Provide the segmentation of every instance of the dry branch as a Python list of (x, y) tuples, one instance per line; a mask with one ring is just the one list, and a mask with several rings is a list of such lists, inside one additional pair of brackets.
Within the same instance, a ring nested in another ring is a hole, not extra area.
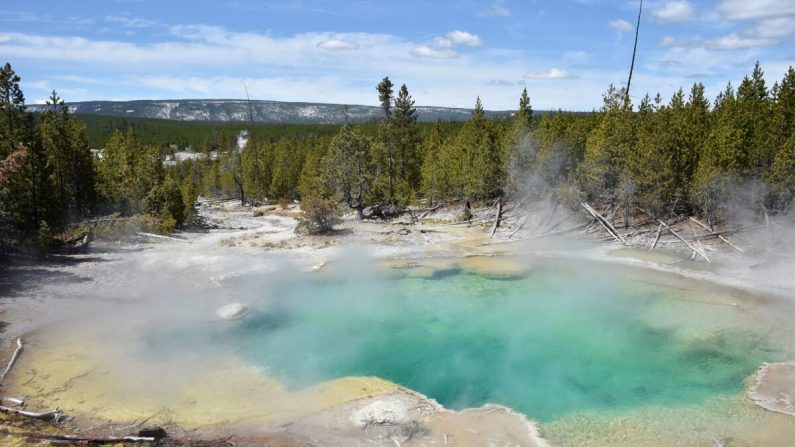
[(558, 201), (555, 201), (552, 208), (548, 211), (546, 216), (539, 226), (537, 227), (535, 231), (538, 232), (544, 231), (553, 217), (555, 216), (557, 209), (558, 205)]
[(17, 432), (13, 432), (2, 430), (0, 434), (25, 438), (29, 440), (42, 441), (49, 441), (54, 444), (81, 445), (96, 445), (126, 443), (152, 443), (156, 442), (156, 438), (152, 437), (128, 436), (124, 437), (86, 437), (70, 435), (60, 435), (37, 433)]
[(495, 234), (498, 227), (499, 227), (500, 221), (502, 217), (503, 202), (501, 198), (497, 200), (496, 206), (497, 204), (497, 210), (495, 214), (495, 218), (492, 230), (491, 229), (490, 239), (493, 238), (494, 234)]
[(625, 240), (618, 232), (612, 224), (603, 216), (598, 213), (589, 205), (585, 202), (580, 203), (584, 209), (594, 218), (598, 220), (605, 230), (616, 240), (626, 244)]
[(588, 222), (575, 227), (563, 230), (549, 232), (533, 236), (528, 239), (536, 239), (540, 238), (553, 236), (565, 234), (569, 233), (586, 228), (594, 222)]
[(0, 412), (14, 414), (34, 419), (45, 421), (51, 421), (56, 423), (63, 417), (63, 413), (60, 410), (56, 409), (50, 412), (46, 412), (40, 413), (21, 410), (16, 409), (4, 406), (0, 406)]
[(417, 218), (417, 220), (421, 220), (428, 216), (430, 214), (436, 211), (442, 207), (442, 205), (441, 204), (437, 205), (437, 206), (423, 210), (416, 210), (412, 211), (417, 213), (425, 211), (424, 212), (424, 213)]
[(516, 228), (510, 233), (508, 237), (509, 239), (511, 238), (519, 231), (524, 227), (528, 219), (528, 216), (524, 216), (518, 224)]
[(691, 216), (689, 219), (696, 224), (709, 232), (710, 235), (717, 237), (724, 242), (734, 249), (741, 253), (745, 252), (731, 242), (725, 237), (721, 234), (716, 233), (712, 230), (706, 225)]
[(657, 229), (656, 236), (652, 245), (649, 250), (649, 251), (653, 251), (658, 243), (661, 236), (661, 232), (663, 228), (663, 226), (661, 222)]
[(168, 236), (160, 235), (150, 233), (140, 232), (135, 233), (139, 236), (157, 239), (161, 239), (175, 241), (185, 243), (189, 242), (187, 241), (186, 240)]
[(17, 347), (14, 352), (7, 366), (0, 377), (0, 385), (4, 382), (6, 376), (9, 372), (13, 366), (19, 354), (23, 348), (23, 344), (21, 338), (17, 338)]
[(707, 261), (708, 263), (712, 263), (711, 262), (704, 252), (695, 247), (691, 244), (684, 238), (680, 235), (664, 222), (658, 218), (658, 221), (665, 229), (682, 242), (696, 254), (697, 254)]

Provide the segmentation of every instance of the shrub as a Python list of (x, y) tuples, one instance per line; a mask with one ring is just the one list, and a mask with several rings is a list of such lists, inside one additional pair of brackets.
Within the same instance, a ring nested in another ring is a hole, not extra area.
[(320, 234), (332, 231), (334, 226), (341, 222), (340, 218), (341, 214), (336, 202), (332, 199), (315, 196), (307, 196), (301, 202), (301, 212), (297, 219), (299, 223), (295, 231), (298, 233)]

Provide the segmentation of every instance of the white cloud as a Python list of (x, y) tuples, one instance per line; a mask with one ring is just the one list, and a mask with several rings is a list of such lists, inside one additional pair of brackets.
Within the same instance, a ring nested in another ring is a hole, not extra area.
[(670, 36), (666, 36), (661, 40), (660, 45), (664, 47), (693, 47), (694, 45), (692, 42), (676, 39)]
[(147, 28), (156, 25), (155, 21), (134, 17), (127, 15), (112, 15), (104, 17), (106, 21), (120, 24), (122, 27), (129, 28)]
[(545, 72), (539, 73), (527, 73), (525, 76), (526, 79), (541, 80), (553, 80), (572, 79), (576, 77), (570, 75), (566, 70), (555, 68), (553, 68)]
[(703, 40), (682, 40), (667, 36), (662, 39), (661, 45), (665, 47), (692, 48), (703, 48), (715, 50), (729, 50), (755, 48), (755, 47), (775, 45), (778, 41), (768, 38), (761, 38), (745, 37), (741, 36), (736, 33), (732, 33), (715, 39)]
[(753, 47), (774, 45), (778, 42), (772, 39), (762, 38), (752, 38), (742, 37), (734, 33), (716, 39), (705, 41), (705, 47), (708, 48), (724, 50), (731, 49), (753, 48)]
[(429, 46), (420, 46), (414, 48), (410, 50), (410, 54), (416, 57), (427, 59), (452, 59), (458, 57), (457, 53), (449, 49), (441, 48), (433, 48)]
[(743, 32), (742, 34), (746, 36), (760, 38), (777, 38), (786, 37), (795, 34), (795, 17), (781, 17), (777, 18), (765, 19), (759, 21), (754, 27)]
[(451, 48), (453, 47), (453, 43), (450, 39), (443, 37), (435, 37), (432, 42), (433, 42), (433, 46), (437, 48)]
[(355, 42), (338, 39), (330, 39), (319, 42), (316, 47), (323, 49), (332, 51), (349, 50), (354, 50), (359, 48), (359, 45)]
[(591, 55), (587, 52), (583, 51), (572, 51), (566, 52), (563, 56), (565, 60), (581, 64), (586, 62), (590, 59)]
[(685, 0), (677, 0), (673, 1), (670, 1), (664, 4), (660, 7), (653, 10), (652, 14), (658, 19), (669, 22), (680, 22), (692, 20), (695, 18), (695, 12), (692, 6)]
[(501, 16), (506, 17), (511, 15), (511, 11), (507, 7), (505, 4), (505, 0), (495, 0), (487, 10), (478, 13), (477, 15), (481, 17), (494, 16)]
[[(454, 50), (459, 47), (445, 35), (439, 36), (450, 41), (451, 48), (439, 48), (432, 42), (419, 42), (389, 34), (351, 33), (306, 33), (284, 36), (232, 32), (223, 28), (203, 26), (171, 27), (171, 35), (153, 34), (151, 43), (136, 43), (122, 40), (46, 35), (0, 31), (0, 53), (19, 64), (60, 66), (69, 62), (71, 76), (58, 78), (53, 75), (43, 87), (55, 86), (70, 101), (99, 99), (236, 98), (244, 96), (243, 85), (247, 86), (253, 98), (287, 101), (315, 101), (352, 104), (378, 104), (373, 87), (385, 75), (408, 85), (418, 105), (452, 106), (463, 103), (470, 106), (480, 94), (486, 107), (494, 109), (514, 109), (519, 90), (508, 87), (511, 80), (525, 80), (538, 109), (563, 107), (575, 110), (590, 110), (599, 105), (601, 93), (609, 82), (624, 82), (625, 69), (579, 68), (575, 76), (561, 68), (563, 63), (574, 63), (588, 56), (581, 52), (549, 55), (507, 49), (475, 47), (458, 55)], [(332, 40), (357, 43), (356, 51), (330, 51), (317, 45)], [(46, 97), (48, 92), (30, 87), (29, 98)], [(664, 86), (678, 81), (673, 77), (651, 85)], [(527, 67), (545, 67), (529, 75)], [(563, 81), (577, 77), (577, 82)], [(73, 89), (69, 96), (64, 89)]]
[(485, 85), (499, 87), (501, 87), (522, 85), (525, 83), (522, 81), (515, 81), (500, 79), (494, 79), (486, 82)]
[(717, 8), (724, 18), (731, 20), (746, 20), (795, 15), (795, 1), (791, 0), (723, 0)]
[(477, 46), (481, 46), (483, 43), (482, 39), (478, 36), (474, 34), (467, 32), (459, 30), (453, 30), (448, 33), (447, 37), (452, 43), (457, 44), (476, 47)]
[(634, 30), (634, 26), (628, 21), (621, 19), (617, 19), (619, 20), (614, 20), (609, 23), (610, 27), (622, 32), (629, 32)]

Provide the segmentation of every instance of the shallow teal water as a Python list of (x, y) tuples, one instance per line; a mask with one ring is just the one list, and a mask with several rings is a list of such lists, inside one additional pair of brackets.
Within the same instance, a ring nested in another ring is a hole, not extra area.
[(685, 320), (694, 312), (706, 312), (706, 322), (714, 318), (734, 322), (736, 308), (690, 303), (688, 293), (613, 279), (601, 281), (597, 276), (574, 271), (546, 269), (522, 279), (498, 280), (463, 272), (434, 279), (410, 278), (387, 279), (358, 271), (340, 275), (332, 281), (309, 276), (279, 280), (251, 278), (242, 289), (253, 295), (268, 295), (253, 314), (235, 326), (211, 329), (205, 342), (231, 349), (294, 389), (345, 376), (378, 376), (419, 391), (451, 408), (464, 408), (491, 402), (508, 405), (539, 421), (548, 421), (574, 411), (599, 409), (628, 410), (641, 405), (688, 405), (717, 394), (736, 393), (743, 389), (743, 380), (764, 361), (775, 360), (760, 330), (735, 324), (717, 325), (702, 333), (665, 322), (680, 313)]

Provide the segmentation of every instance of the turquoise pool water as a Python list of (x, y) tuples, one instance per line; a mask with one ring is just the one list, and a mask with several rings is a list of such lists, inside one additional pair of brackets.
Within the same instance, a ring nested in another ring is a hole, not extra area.
[(648, 405), (675, 406), (696, 404), (713, 396), (741, 392), (744, 379), (764, 361), (772, 361), (785, 354), (773, 344), (769, 327), (758, 327), (745, 305), (732, 306), (730, 297), (652, 285), (630, 279), (625, 273), (612, 275), (566, 265), (538, 268), (525, 277), (506, 280), (459, 272), (432, 278), (410, 277), (386, 277), (361, 269), (342, 270), (322, 278), (310, 274), (280, 278), (248, 278), (241, 288), (256, 310), (237, 325), (205, 329), (206, 342), (233, 351), (294, 389), (345, 376), (378, 376), (424, 393), (451, 408), (471, 407), (490, 402), (507, 405), (543, 423), (584, 409), (622, 411)]

